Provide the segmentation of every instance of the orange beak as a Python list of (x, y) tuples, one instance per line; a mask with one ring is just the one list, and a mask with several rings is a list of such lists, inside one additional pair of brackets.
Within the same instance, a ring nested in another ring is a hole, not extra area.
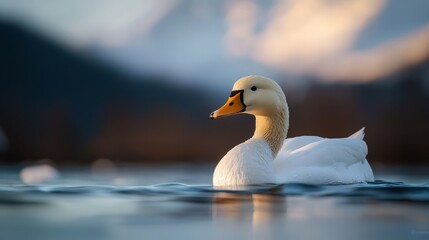
[(243, 90), (235, 90), (231, 92), (230, 96), (225, 104), (217, 110), (211, 113), (210, 116), (211, 119), (216, 119), (220, 117), (233, 115), (238, 113), (243, 112), (246, 110), (246, 106), (243, 101)]

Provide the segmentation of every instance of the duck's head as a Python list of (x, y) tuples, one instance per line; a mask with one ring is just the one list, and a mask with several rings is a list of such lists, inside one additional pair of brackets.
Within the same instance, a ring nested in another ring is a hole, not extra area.
[(235, 82), (230, 95), (226, 103), (217, 110), (210, 114), (211, 119), (243, 113), (259, 116), (270, 116), (286, 106), (286, 98), (280, 86), (274, 81), (268, 78), (261, 76), (251, 76), (243, 77)]

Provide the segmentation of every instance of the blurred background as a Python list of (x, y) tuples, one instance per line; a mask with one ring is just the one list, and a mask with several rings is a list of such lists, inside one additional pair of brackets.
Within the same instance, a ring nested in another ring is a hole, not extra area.
[(192, 0), (147, 0), (143, 1), (85, 0), (46, 0), (42, 1), (0, 0), (0, 165), (46, 162), (58, 166), (114, 165), (190, 163), (215, 164), (231, 148), (252, 135), (254, 122), (252, 116), (237, 116), (213, 121), (209, 120), (209, 113), (225, 102), (233, 84), (238, 78), (253, 74), (264, 75), (277, 81), (285, 91), (290, 107), (290, 130), (288, 136), (315, 135), (330, 137), (348, 136), (364, 126), (369, 147), (368, 161), (375, 166), (429, 166), (429, 11), (429, 2), (425, 0), (402, 1), (370, 0), (343, 1), (337, 0), (312, 1)]

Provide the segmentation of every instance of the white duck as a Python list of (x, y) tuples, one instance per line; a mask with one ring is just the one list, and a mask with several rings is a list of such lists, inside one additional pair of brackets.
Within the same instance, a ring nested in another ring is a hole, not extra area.
[(234, 85), (229, 98), (225, 105), (210, 114), (211, 119), (242, 113), (251, 114), (256, 117), (256, 128), (252, 138), (234, 147), (220, 160), (214, 172), (213, 179), (213, 186), (222, 186), (245, 185), (269, 183), (284, 183), (291, 182), (313, 184), (347, 184), (374, 181), (373, 172), (366, 159), (367, 151), (367, 144), (363, 141), (364, 133), (364, 128), (347, 138), (328, 139), (315, 136), (304, 136), (286, 139), (289, 123), (289, 113), (285, 95), (279, 85), (273, 80), (260, 76), (248, 76), (238, 80)]

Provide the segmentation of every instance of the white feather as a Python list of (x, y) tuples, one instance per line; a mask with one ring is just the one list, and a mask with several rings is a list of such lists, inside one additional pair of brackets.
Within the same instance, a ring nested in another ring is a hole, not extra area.
[[(364, 127), (347, 138), (339, 138), (331, 139), (314, 136), (305, 136), (285, 139), (289, 125), (289, 113), (286, 99), (282, 90), (273, 80), (258, 76), (248, 76), (237, 81), (234, 85), (233, 90), (242, 92), (242, 103), (246, 108), (238, 113), (252, 114), (256, 116), (256, 128), (253, 137), (247, 141), (238, 145), (229, 151), (219, 162), (214, 172), (213, 179), (214, 186), (223, 186), (271, 183), (286, 183), (291, 182), (313, 184), (347, 184), (374, 181), (373, 173), (366, 159), (368, 150), (364, 139)], [(221, 114), (218, 109), (213, 116), (217, 116)], [(228, 108), (229, 104), (225, 104), (223, 108)], [(251, 90), (252, 87), (259, 90)]]
[(367, 151), (367, 144), (359, 137), (363, 136), (363, 129), (348, 138), (341, 138), (331, 139), (312, 136), (305, 136), (287, 139), (284, 142), (283, 146), (278, 155), (273, 162), (277, 183), (294, 182), (312, 184), (339, 184), (354, 183), (374, 181), (373, 173), (366, 159)]
[(214, 172), (213, 183), (215, 186), (236, 185), (244, 185), (266, 183), (272, 183), (276, 181), (274, 172), (272, 166), (272, 152), (267, 142), (262, 139), (252, 138), (236, 146), (225, 155), (218, 164)]

